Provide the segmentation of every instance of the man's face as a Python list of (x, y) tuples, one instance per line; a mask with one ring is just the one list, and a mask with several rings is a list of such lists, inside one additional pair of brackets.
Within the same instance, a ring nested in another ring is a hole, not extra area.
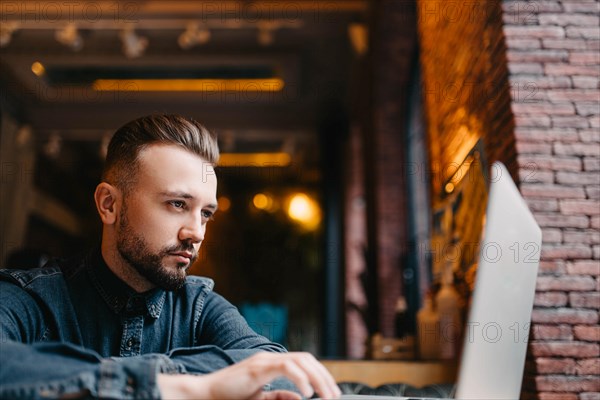
[(195, 260), (205, 233), (207, 223), (212, 217), (217, 207), (216, 195), (217, 179), (212, 165), (194, 154), (174, 145), (151, 145), (139, 153), (139, 165), (135, 187), (131, 188), (123, 202), (116, 228), (117, 249), (121, 257), (135, 269), (148, 281), (154, 285), (170, 290), (176, 290), (184, 284), (187, 269)]

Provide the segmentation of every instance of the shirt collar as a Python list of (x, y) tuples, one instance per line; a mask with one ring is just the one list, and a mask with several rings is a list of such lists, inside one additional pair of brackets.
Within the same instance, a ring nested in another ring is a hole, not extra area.
[(109, 268), (102, 257), (100, 249), (91, 254), (87, 270), (90, 278), (99, 294), (107, 304), (111, 310), (117, 314), (124, 313), (130, 315), (148, 314), (155, 319), (159, 318), (166, 298), (166, 293), (164, 289), (156, 288), (144, 293), (138, 293), (117, 277)]

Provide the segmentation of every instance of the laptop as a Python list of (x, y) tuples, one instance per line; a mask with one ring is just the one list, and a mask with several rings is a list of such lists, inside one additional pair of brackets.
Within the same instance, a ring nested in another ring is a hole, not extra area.
[[(483, 239), (481, 243), (476, 280), (464, 336), (464, 343), (455, 395), (455, 399), (498, 400), (519, 399), (525, 362), (531, 314), (533, 305), (541, 247), (541, 231), (525, 203), (505, 166), (497, 161), (492, 167), (490, 191), (486, 212), (486, 220)], [(343, 395), (342, 399), (369, 400), (393, 400), (414, 398), (364, 395)]]

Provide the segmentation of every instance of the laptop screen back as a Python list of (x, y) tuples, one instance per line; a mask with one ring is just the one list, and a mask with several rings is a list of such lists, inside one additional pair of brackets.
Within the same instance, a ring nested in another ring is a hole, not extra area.
[(541, 231), (504, 165), (495, 162), (492, 167), (490, 175), (491, 182), (487, 208), (483, 240), (481, 244), (477, 274), (468, 321), (465, 330), (465, 339), (456, 394), (456, 399), (519, 399), (531, 318), (541, 246)]

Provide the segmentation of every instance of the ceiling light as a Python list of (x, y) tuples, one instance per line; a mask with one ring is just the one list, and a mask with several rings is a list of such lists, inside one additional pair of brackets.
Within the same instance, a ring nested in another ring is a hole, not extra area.
[(260, 45), (264, 46), (268, 46), (274, 43), (274, 33), (276, 28), (276, 24), (266, 21), (260, 21), (258, 24), (258, 34), (257, 38)]
[(8, 45), (12, 38), (12, 34), (17, 30), (19, 26), (18, 22), (14, 21), (4, 21), (0, 26), (0, 47), (4, 47)]
[(56, 40), (60, 43), (70, 48), (75, 51), (81, 50), (83, 46), (83, 40), (79, 34), (77, 27), (74, 23), (69, 23), (62, 29), (56, 31), (55, 36)]
[(31, 70), (35, 75), (39, 77), (45, 74), (45, 67), (38, 61), (34, 61), (36, 62), (32, 63)]
[(122, 49), (127, 58), (137, 58), (141, 56), (147, 48), (148, 44), (148, 39), (140, 36), (136, 34), (134, 28), (129, 27), (120, 32), (120, 36), (123, 45)]
[(183, 49), (186, 50), (196, 45), (202, 45), (208, 43), (211, 37), (211, 31), (205, 28), (200, 28), (198, 23), (190, 23), (187, 27), (185, 31), (179, 36), (178, 41), (179, 46)]

